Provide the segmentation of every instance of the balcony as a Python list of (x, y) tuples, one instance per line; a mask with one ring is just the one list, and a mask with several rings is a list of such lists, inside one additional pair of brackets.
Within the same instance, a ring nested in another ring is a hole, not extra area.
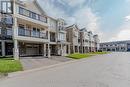
[(19, 7), (19, 14), (26, 17), (36, 20), (46, 23), (47, 23), (47, 17), (42, 15), (40, 15), (36, 13), (21, 7)]
[(39, 31), (37, 31), (26, 29), (19, 28), (18, 31), (18, 35), (20, 36), (31, 37), (44, 39), (48, 39), (47, 34)]

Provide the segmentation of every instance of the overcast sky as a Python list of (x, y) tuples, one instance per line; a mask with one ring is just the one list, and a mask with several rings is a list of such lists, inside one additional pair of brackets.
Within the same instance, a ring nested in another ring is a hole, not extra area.
[(107, 41), (120, 40), (130, 40), (130, 0), (38, 0), (42, 7), (48, 15), (57, 18), (63, 18), (70, 24), (76, 23), (79, 27), (80, 28), (86, 27), (87, 29), (93, 31), (96, 35), (96, 33), (100, 35), (99, 36), (101, 40), (101, 42)]

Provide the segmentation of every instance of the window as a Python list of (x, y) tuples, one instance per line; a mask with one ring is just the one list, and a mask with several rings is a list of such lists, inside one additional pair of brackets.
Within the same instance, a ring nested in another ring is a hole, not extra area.
[(48, 22), (47, 21), (46, 17), (40, 16), (39, 15), (40, 21), (44, 22)]
[(26, 16), (28, 16), (29, 18), (30, 14), (29, 11), (25, 9), (20, 7), (19, 10), (19, 14)]
[(1, 1), (1, 7), (2, 13), (8, 13), (12, 14), (13, 12), (13, 7), (12, 9), (13, 6), (11, 1)]
[(12, 35), (12, 28), (7, 28), (7, 30), (6, 34), (10, 36)]
[(24, 9), (20, 7), (19, 10), (19, 14), (23, 14), (21, 15), (25, 14), (23, 12)]
[(33, 28), (32, 35), (34, 38), (36, 35), (36, 28)]
[(36, 13), (30, 13), (32, 14), (32, 18), (35, 19), (36, 19)]
[(1, 35), (1, 31), (2, 27), (0, 27), (0, 33)]
[(37, 29), (36, 37), (40, 37), (40, 29)]
[(8, 16), (8, 14), (4, 19), (5, 23), (11, 25), (13, 24), (13, 20), (12, 16)]
[(24, 25), (20, 24), (19, 23), (18, 35), (20, 35), (24, 36), (25, 34), (25, 32)]

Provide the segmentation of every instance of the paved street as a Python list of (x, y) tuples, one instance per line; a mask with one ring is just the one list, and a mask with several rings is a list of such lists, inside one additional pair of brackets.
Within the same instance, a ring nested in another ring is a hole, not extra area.
[(72, 64), (67, 64), (60, 66), (52, 68), (45, 70), (35, 71), (31, 73), (26, 73), (19, 76), (17, 76), (5, 79), (0, 81), (0, 87), (130, 87), (130, 53), (112, 53), (110, 54), (95, 56), (91, 58), (79, 60), (78, 62), (70, 63)]

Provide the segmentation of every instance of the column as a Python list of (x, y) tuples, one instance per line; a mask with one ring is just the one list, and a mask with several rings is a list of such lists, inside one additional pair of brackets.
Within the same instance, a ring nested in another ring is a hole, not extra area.
[(46, 57), (46, 44), (44, 44), (44, 57)]
[(48, 44), (48, 56), (47, 56), (49, 59), (50, 55), (50, 44)]
[(13, 35), (14, 39), (17, 35), (18, 37), (18, 27), (17, 22), (17, 18), (14, 18), (14, 23), (13, 28), (14, 30)]
[(62, 57), (63, 55), (63, 47), (61, 43), (60, 54)]
[(66, 45), (62, 44), (62, 56), (65, 56), (66, 54), (65, 46)]
[(84, 47), (84, 53), (86, 53), (85, 46)]
[(78, 54), (79, 52), (79, 46), (77, 46)]
[(67, 49), (65, 44), (63, 47), (63, 56), (66, 56), (66, 49)]
[(70, 54), (70, 43), (68, 46), (68, 54)]
[(16, 40), (14, 40), (14, 54), (13, 52), (14, 58), (15, 60), (19, 60), (19, 54), (18, 41)]
[(2, 56), (5, 56), (5, 42), (3, 41), (1, 42), (2, 52)]
[(73, 53), (75, 53), (75, 46), (73, 44)]
[(82, 45), (81, 47), (82, 51), (82, 53), (84, 53), (83, 50), (84, 49)]

